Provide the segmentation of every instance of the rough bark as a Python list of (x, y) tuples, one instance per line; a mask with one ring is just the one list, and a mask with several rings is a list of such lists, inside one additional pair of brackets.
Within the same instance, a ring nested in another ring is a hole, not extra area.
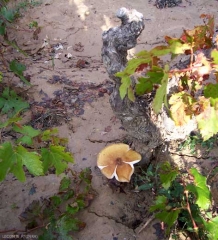
[[(143, 15), (135, 10), (129, 10), (125, 8), (120, 8), (117, 13), (117, 17), (121, 20), (121, 25), (110, 29), (103, 33), (103, 37), (102, 58), (110, 78), (116, 83), (110, 98), (111, 107), (116, 115), (121, 121), (127, 133), (129, 138), (133, 145), (133, 148), (140, 152), (143, 156), (144, 160), (150, 160), (153, 150), (157, 147), (163, 144), (163, 142), (178, 139), (184, 139), (186, 135), (190, 133), (196, 126), (194, 121), (191, 121), (188, 125), (181, 127), (176, 127), (173, 121), (168, 116), (167, 112), (163, 109), (159, 115), (155, 115), (152, 110), (151, 105), (154, 94), (146, 94), (141, 97), (136, 97), (136, 101), (132, 102), (126, 97), (122, 100), (119, 93), (119, 88), (121, 84), (120, 78), (114, 76), (114, 74), (123, 70), (127, 63), (127, 51), (136, 46), (138, 37), (144, 29), (144, 24)], [(170, 85), (174, 86), (175, 79), (170, 79)]]

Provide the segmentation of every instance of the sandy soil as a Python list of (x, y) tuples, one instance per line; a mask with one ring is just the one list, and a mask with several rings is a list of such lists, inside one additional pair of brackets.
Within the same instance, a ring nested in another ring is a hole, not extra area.
[[(130, 50), (130, 56), (141, 49), (149, 49), (158, 44), (162, 43), (165, 35), (174, 36), (179, 36), (184, 28), (191, 28), (202, 23), (199, 17), (201, 13), (212, 14), (216, 17), (218, 12), (218, 2), (214, 0), (184, 0), (180, 7), (159, 10), (154, 5), (154, 1), (142, 0), (133, 1), (97, 0), (43, 0), (42, 5), (26, 10), (16, 24), (17, 29), (16, 36), (12, 31), (9, 36), (15, 40), (19, 46), (30, 54), (31, 58), (20, 57), (27, 67), (26, 74), (30, 75), (30, 81), (34, 86), (29, 95), (33, 102), (42, 103), (44, 98), (55, 98), (54, 92), (61, 90), (70, 93), (64, 98), (67, 102), (66, 107), (71, 116), (59, 126), (61, 136), (69, 138), (69, 150), (74, 154), (75, 164), (69, 166), (77, 170), (90, 166), (93, 176), (93, 187), (97, 193), (97, 195), (89, 208), (83, 211), (80, 215), (81, 219), (85, 221), (87, 225), (81, 232), (75, 233), (74, 239), (83, 240), (150, 240), (163, 239), (158, 221), (151, 222), (149, 226), (139, 234), (138, 231), (150, 216), (148, 209), (154, 196), (149, 192), (145, 192), (140, 195), (130, 190), (125, 193), (114, 191), (96, 167), (96, 157), (99, 151), (109, 143), (122, 142), (125, 137), (125, 132), (111, 110), (109, 102), (109, 96), (112, 84), (109, 79), (101, 60), (102, 31), (106, 30), (111, 27), (119, 25), (119, 21), (115, 16), (116, 11), (121, 7), (133, 8), (143, 13), (145, 20), (145, 29), (140, 37), (136, 49)], [(17, 229), (23, 229), (24, 225), (17, 217), (29, 203), (42, 196), (47, 197), (56, 192), (61, 178), (51, 174), (44, 177), (33, 178), (29, 176), (26, 183), (22, 184), (9, 175), (6, 180), (0, 184), (0, 230)], [(182, 157), (172, 148), (171, 158), (175, 157), (181, 164), (191, 166), (207, 161), (210, 157), (214, 162), (217, 158), (216, 149), (204, 158), (189, 157), (185, 152)], [(37, 21), (42, 30), (37, 34), (33, 35), (33, 31), (28, 31), (28, 24), (33, 21)], [(55, 51), (54, 68), (48, 50), (59, 44), (64, 48)], [(79, 95), (75, 88), (84, 84), (84, 92)], [(69, 91), (69, 81), (76, 83), (73, 91)], [(36, 186), (36, 193), (32, 195), (28, 193), (33, 185)], [(8, 52), (8, 58), (13, 59), (15, 52)], [(81, 96), (82, 100), (78, 107), (74, 104)], [(45, 38), (49, 44), (42, 48)], [(73, 56), (69, 59), (65, 56), (69, 53)], [(10, 208), (15, 202), (18, 208)], [(209, 164), (204, 164), (206, 170)], [(90, 84), (95, 84), (93, 89)]]

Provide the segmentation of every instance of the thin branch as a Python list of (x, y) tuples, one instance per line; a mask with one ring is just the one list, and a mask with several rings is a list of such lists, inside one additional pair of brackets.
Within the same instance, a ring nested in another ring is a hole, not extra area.
[(153, 216), (152, 214), (143, 226), (139, 231), (138, 233), (142, 232), (150, 223), (152, 221), (155, 219), (155, 215), (153, 213)]

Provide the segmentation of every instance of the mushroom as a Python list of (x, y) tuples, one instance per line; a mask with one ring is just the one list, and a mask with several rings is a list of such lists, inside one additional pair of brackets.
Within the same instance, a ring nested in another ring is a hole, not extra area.
[(134, 171), (134, 164), (139, 162), (141, 159), (141, 155), (138, 153), (130, 149), (130, 148), (127, 144), (123, 144), (121, 143), (119, 144), (114, 144), (106, 147), (98, 154), (97, 165), (100, 169), (103, 174), (109, 179), (111, 179), (114, 177), (120, 182), (129, 182), (132, 175)]

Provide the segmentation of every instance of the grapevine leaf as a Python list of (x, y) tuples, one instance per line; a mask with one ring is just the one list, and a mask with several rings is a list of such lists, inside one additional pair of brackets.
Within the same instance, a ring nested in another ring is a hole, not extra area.
[(211, 219), (208, 221), (203, 220), (204, 224), (205, 227), (208, 232), (209, 238), (209, 239), (213, 240), (211, 239), (218, 239), (218, 227), (217, 229), (218, 223), (218, 216), (214, 217), (216, 218)]
[(169, 100), (169, 104), (171, 104), (170, 111), (171, 109), (171, 114), (176, 126), (181, 126), (187, 123), (192, 117), (193, 112), (191, 111), (191, 107), (195, 100), (194, 99), (191, 95), (182, 91), (183, 92), (176, 93), (171, 96)]
[(142, 185), (141, 185), (136, 189), (140, 191), (145, 191), (154, 187), (154, 183), (146, 183)]
[(144, 93), (148, 93), (152, 91), (153, 89), (153, 84), (161, 84), (161, 80), (163, 79), (164, 74), (162, 69), (158, 67), (154, 66), (151, 70), (147, 72), (145, 77), (142, 77), (138, 79), (139, 83), (136, 86), (136, 94), (139, 95), (143, 95)]
[(150, 207), (150, 211), (152, 212), (156, 210), (164, 210), (166, 207), (167, 202), (167, 198), (164, 196), (157, 196), (156, 200), (155, 201), (155, 205), (153, 205)]
[(66, 177), (65, 177), (61, 180), (60, 184), (59, 191), (63, 191), (68, 189), (71, 183), (70, 179)]
[(67, 163), (65, 162), (73, 162), (73, 157), (70, 152), (65, 152), (65, 147), (52, 145), (48, 148), (50, 149), (44, 148), (42, 148), (41, 151), (43, 162), (44, 173), (47, 172), (48, 168), (54, 166), (56, 169), (56, 174), (58, 175), (62, 173), (67, 167)]
[(204, 95), (206, 98), (210, 98), (210, 102), (213, 107), (214, 105), (217, 110), (217, 106), (216, 106), (218, 103), (218, 84), (213, 84), (209, 83), (206, 87), (205, 85), (204, 91)]
[(3, 20), (0, 20), (0, 35), (5, 35), (6, 31), (6, 26)]
[(16, 93), (12, 90), (8, 89), (10, 88), (5, 88), (3, 92), (1, 97), (0, 98), (0, 105), (1, 111), (4, 115), (6, 113), (10, 116), (12, 116), (21, 111), (29, 107), (29, 105), (27, 102), (23, 101), (21, 97), (18, 97)]
[(210, 100), (203, 97), (201, 97), (201, 101), (203, 101), (202, 106), (204, 107), (204, 111), (203, 111), (198, 115), (196, 117), (198, 128), (205, 142), (207, 140), (211, 137), (218, 132), (218, 114), (216, 110), (212, 107), (210, 105)]
[(2, 7), (0, 13), (8, 22), (12, 22), (14, 19), (15, 15), (15, 11), (10, 9), (5, 8), (7, 7)]
[(74, 191), (71, 189), (67, 191), (62, 195), (62, 199), (66, 201), (73, 197), (74, 195)]
[(4, 143), (0, 145), (0, 181), (4, 180), (7, 174), (11, 168), (16, 162), (16, 157), (14, 155), (13, 149), (11, 143), (9, 142), (4, 142)]
[(14, 174), (20, 181), (25, 181), (25, 174), (23, 170), (23, 165), (25, 165), (31, 174), (36, 175), (36, 176), (41, 175), (43, 174), (42, 163), (40, 162), (38, 154), (37, 154), (33, 152), (28, 152), (24, 147), (20, 146), (18, 146), (13, 149), (12, 144), (8, 142), (4, 142), (0, 147), (0, 181), (1, 181), (5, 178), (6, 174), (10, 172)]
[[(46, 228), (41, 236), (39, 236), (39, 240), (56, 239), (73, 240), (73, 238), (67, 233), (71, 230), (67, 230), (66, 227), (66, 223), (64, 219), (66, 217), (64, 216), (62, 217), (56, 221), (51, 222), (47, 228)], [(73, 217), (72, 220), (73, 221), (74, 221)]]
[(51, 129), (50, 129), (43, 131), (42, 136), (42, 140), (45, 141), (51, 140), (52, 136), (58, 133), (58, 129), (57, 128), (53, 128)]
[(79, 175), (79, 178), (85, 182), (85, 183), (89, 185), (90, 184), (91, 184), (92, 177), (92, 173), (90, 168), (86, 168), (82, 170)]
[(147, 93), (151, 92), (153, 89), (153, 84), (151, 80), (149, 79), (151, 78), (144, 77), (140, 77), (139, 79), (138, 77), (138, 82), (139, 82), (136, 86), (136, 94), (139, 95), (139, 96), (144, 94)]
[(171, 52), (168, 46), (158, 46), (154, 48), (150, 51), (150, 52), (152, 56), (160, 56), (165, 55)]
[(73, 215), (73, 214), (77, 213), (80, 209), (78, 205), (75, 206), (67, 205), (66, 210), (67, 212)]
[[(64, 215), (62, 218), (57, 221), (57, 227), (59, 231), (60, 229), (59, 233), (65, 233), (65, 234), (71, 231), (77, 231), (83, 229), (85, 227), (85, 223), (82, 222), (75, 218), (74, 218), (70, 215)], [(63, 239), (67, 239), (65, 238), (60, 238)]]
[(193, 169), (190, 169), (190, 173), (193, 175), (194, 179), (194, 184), (191, 184), (187, 185), (186, 189), (191, 192), (196, 196), (196, 205), (197, 203), (199, 207), (205, 210), (206, 210), (210, 207), (211, 201), (211, 194), (209, 189), (206, 183), (206, 177), (202, 176), (195, 168), (191, 168)]
[(17, 158), (22, 160), (23, 166), (24, 164), (32, 175), (38, 176), (43, 175), (43, 169), (42, 162), (40, 160), (40, 156), (35, 152), (29, 152), (22, 146), (20, 145), (15, 148)]
[(14, 174), (14, 175), (19, 181), (24, 182), (25, 182), (26, 179), (24, 170), (23, 169), (23, 164), (22, 159), (17, 157), (16, 160), (16, 164), (12, 165), (10, 171), (10, 172)]
[(180, 212), (180, 210), (173, 210), (169, 211), (163, 210), (165, 211), (162, 211), (156, 214), (155, 217), (159, 219), (165, 223), (167, 224), (167, 235), (169, 232), (172, 225), (173, 227), (173, 225), (178, 218), (178, 216)]
[(218, 50), (214, 49), (213, 51), (212, 49), (211, 56), (213, 58), (213, 62), (216, 64), (218, 64)]
[(0, 128), (3, 128), (9, 126), (11, 124), (19, 121), (23, 119), (20, 117), (15, 116), (11, 118), (10, 118), (6, 121), (4, 123), (0, 124)]
[(169, 189), (170, 185), (171, 187), (172, 180), (173, 182), (178, 174), (178, 171), (174, 170), (171, 171), (167, 173), (160, 174), (160, 178), (163, 188), (168, 189)]
[(132, 86), (129, 86), (128, 91), (128, 95), (129, 101), (130, 99), (133, 103), (135, 101), (135, 97), (134, 92)]
[(191, 49), (191, 48), (190, 44), (186, 43), (181, 39), (174, 38), (167, 36), (165, 36), (165, 41), (168, 43), (170, 51), (173, 55), (176, 55), (185, 53), (185, 51)]
[(26, 66), (20, 63), (15, 60), (11, 61), (9, 66), (10, 70), (14, 72), (22, 81), (28, 85), (31, 85), (24, 76), (23, 74), (24, 73), (22, 72), (26, 70)]
[(150, 60), (148, 62), (151, 60), (151, 55), (149, 51), (143, 50), (141, 51), (135, 55), (137, 56), (135, 57), (146, 59)]
[(169, 72), (169, 67), (167, 64), (165, 67), (164, 75), (161, 82), (162, 84), (158, 89), (156, 92), (155, 99), (154, 97), (153, 103), (152, 105), (155, 113), (158, 114), (162, 107), (162, 104), (164, 101), (166, 105), (166, 95), (168, 80), (169, 75), (168, 70)]
[(58, 207), (62, 202), (61, 198), (58, 196), (55, 195), (49, 198), (51, 202), (54, 207)]
[(32, 139), (33, 138), (39, 135), (42, 132), (39, 130), (37, 130), (33, 128), (30, 126), (23, 126), (16, 124), (13, 127), (13, 129), (14, 131), (22, 134), (26, 136), (24, 136), (22, 137), (17, 140), (19, 142), (24, 143), (22, 144), (32, 145), (33, 142)]
[(123, 100), (125, 96), (126, 96), (128, 88), (131, 86), (131, 80), (129, 76), (124, 76), (126, 77), (123, 77), (121, 81), (122, 83), (119, 89), (120, 93), (121, 100), (122, 98)]

